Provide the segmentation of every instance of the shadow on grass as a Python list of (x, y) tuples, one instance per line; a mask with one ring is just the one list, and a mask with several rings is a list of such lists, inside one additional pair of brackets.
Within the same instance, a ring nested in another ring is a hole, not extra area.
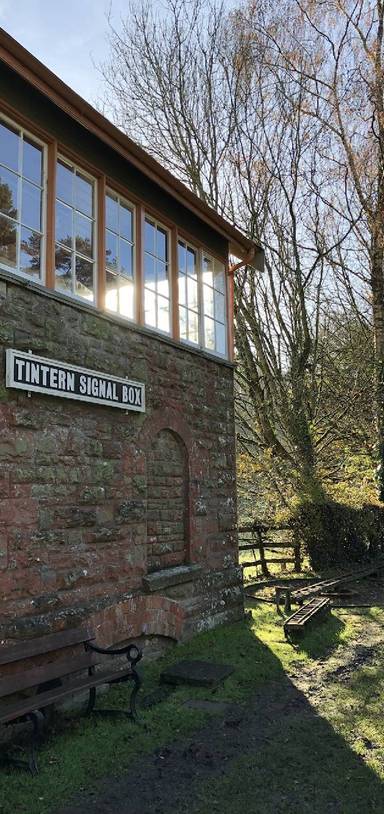
[(345, 623), (339, 618), (331, 614), (326, 621), (322, 620), (317, 623), (311, 628), (299, 639), (297, 639), (293, 646), (304, 652), (311, 658), (316, 659), (325, 657), (341, 643), (341, 635), (345, 627)]
[[(256, 634), (252, 626), (242, 624), (216, 632), (216, 638), (210, 634), (179, 650), (180, 655), (206, 656), (209, 643), (209, 657), (236, 663), (236, 671), (216, 693), (189, 688), (177, 690), (171, 702), (176, 706), (180, 724), (187, 711), (184, 705), (188, 697), (233, 701), (237, 698), (243, 702), (234, 713), (205, 714), (205, 724), (187, 737), (169, 740), (165, 748), (138, 759), (121, 778), (104, 777), (95, 795), (83, 794), (56, 814), (80, 814), (91, 809), (96, 814), (126, 814), (129, 805), (129, 814), (209, 814), (214, 811), (223, 814), (325, 814), (383, 814), (383, 783), (378, 775), (335, 729), (330, 721), (321, 716), (285, 673), (280, 660)], [(339, 626), (331, 624), (328, 634), (328, 648), (338, 635)], [(348, 715), (347, 709), (341, 709), (339, 715)]]

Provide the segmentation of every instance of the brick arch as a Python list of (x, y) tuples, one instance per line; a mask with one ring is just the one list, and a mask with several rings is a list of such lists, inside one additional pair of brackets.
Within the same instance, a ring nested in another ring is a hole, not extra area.
[(130, 597), (110, 607), (106, 608), (91, 615), (88, 620), (95, 633), (98, 643), (102, 646), (110, 646), (128, 640), (151, 635), (168, 637), (177, 641), (181, 638), (184, 619), (184, 611), (179, 603), (166, 597), (154, 595), (139, 595)]
[(180, 437), (186, 448), (188, 455), (188, 461), (190, 480), (202, 480), (206, 472), (207, 459), (205, 451), (200, 449), (192, 432), (188, 424), (183, 417), (176, 411), (171, 408), (164, 407), (147, 416), (137, 439), (137, 444), (145, 455), (155, 436), (164, 429), (170, 430)]

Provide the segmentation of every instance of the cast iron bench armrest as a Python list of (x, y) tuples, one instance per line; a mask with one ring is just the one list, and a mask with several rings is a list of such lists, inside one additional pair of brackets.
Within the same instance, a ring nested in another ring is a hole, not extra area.
[[(135, 700), (141, 685), (141, 678), (135, 668), (137, 663), (142, 657), (142, 652), (136, 645), (132, 644), (117, 648), (104, 648), (94, 644), (94, 632), (82, 628), (73, 630), (64, 630), (12, 646), (7, 650), (0, 648), (0, 664), (19, 663), (24, 667), (14, 674), (0, 676), (0, 724), (5, 725), (31, 718), (33, 724), (30, 757), (28, 762), (17, 760), (16, 765), (28, 765), (33, 775), (38, 771), (36, 761), (36, 750), (44, 718), (43, 710), (76, 692), (87, 690), (89, 694), (87, 713), (94, 713), (113, 715), (126, 715), (135, 720), (136, 716)], [(114, 684), (127, 681), (134, 682), (129, 701), (129, 710), (105, 710), (95, 709), (97, 687), (105, 683)], [(92, 653), (108, 656), (126, 656), (128, 664), (116, 670), (111, 663), (108, 670), (99, 672), (96, 668), (105, 664), (104, 659), (100, 659)], [(41, 664), (32, 661), (36, 656), (56, 652), (56, 660)], [(68, 653), (67, 648), (77, 646), (79, 653)], [(26, 691), (35, 691), (27, 696), (14, 695)], [(88, 670), (88, 675), (84, 677), (78, 673)]]
[[(117, 648), (115, 649), (111, 647), (107, 648), (102, 648), (96, 645), (89, 641), (86, 646), (87, 648), (92, 650), (100, 654), (111, 655), (126, 655), (128, 660), (131, 664), (134, 667), (142, 657), (142, 652), (136, 645), (130, 644), (122, 648)], [(134, 652), (134, 655), (131, 654)]]

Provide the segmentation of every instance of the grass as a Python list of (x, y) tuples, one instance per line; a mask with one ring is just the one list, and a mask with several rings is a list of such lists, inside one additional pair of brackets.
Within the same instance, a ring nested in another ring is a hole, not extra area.
[[(0, 814), (47, 814), (61, 805), (72, 793), (92, 785), (100, 776), (121, 773), (137, 759), (159, 747), (197, 731), (207, 721), (207, 712), (188, 708), (183, 704), (187, 698), (211, 698), (245, 703), (260, 686), (272, 681), (281, 683), (281, 692), (290, 681), (289, 672), (300, 664), (310, 666), (331, 653), (336, 646), (353, 640), (361, 623), (361, 615), (334, 612), (329, 619), (307, 634), (299, 647), (293, 647), (284, 640), (281, 621), (273, 607), (256, 607), (245, 621), (199, 635), (190, 642), (171, 651), (159, 662), (146, 665), (144, 672), (145, 695), (157, 686), (159, 675), (165, 664), (184, 658), (200, 658), (234, 664), (236, 670), (216, 692), (195, 688), (179, 688), (165, 701), (152, 708), (141, 712), (139, 726), (125, 720), (86, 719), (77, 714), (57, 727), (39, 753), (40, 775), (32, 781), (27, 773), (5, 768), (0, 772)], [(377, 778), (383, 777), (384, 728), (380, 703), (384, 687), (384, 670), (378, 665), (356, 671), (348, 686), (336, 681), (329, 685), (329, 697), (319, 702), (318, 716), (292, 715), (283, 733), (276, 722), (276, 744), (271, 740), (261, 752), (239, 758), (238, 765), (232, 767), (226, 780), (209, 784), (209, 788), (197, 785), (195, 790), (196, 814), (219, 810), (233, 814), (244, 809), (246, 789), (255, 806), (247, 805), (247, 811), (265, 814), (294, 811), (298, 814), (317, 811), (344, 813), (344, 809), (289, 808), (289, 800), (278, 803), (276, 796), (286, 773), (287, 787), (291, 785), (292, 765), (298, 764), (297, 781), (310, 800), (315, 774), (318, 778), (320, 799), (330, 791), (325, 768), (332, 769), (332, 757), (326, 755), (329, 749), (337, 755), (339, 776), (351, 771), (354, 778), (351, 789), (363, 778), (368, 788), (371, 781), (371, 799), (375, 800)], [(129, 688), (115, 687), (108, 694), (108, 705), (126, 706)], [(255, 808), (256, 798), (260, 799), (260, 783), (270, 796), (263, 802), (264, 808)], [(313, 731), (323, 764), (313, 758)], [(229, 789), (238, 787), (237, 806), (228, 797)], [(383, 622), (384, 614), (378, 610), (371, 613), (374, 619)], [(364, 809), (345, 808), (345, 814), (356, 814)], [(355, 764), (363, 754), (365, 763), (357, 770)], [(342, 793), (342, 779), (335, 787), (335, 795)], [(384, 807), (364, 810), (384, 812)], [(340, 750), (340, 743), (349, 745)], [(310, 754), (313, 765), (308, 764)], [(314, 731), (313, 717), (317, 722)]]

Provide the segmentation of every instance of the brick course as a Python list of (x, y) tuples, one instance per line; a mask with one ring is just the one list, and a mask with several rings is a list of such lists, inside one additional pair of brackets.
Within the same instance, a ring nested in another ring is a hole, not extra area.
[[(108, 613), (111, 642), (123, 633), (115, 622), (118, 615), (136, 631), (179, 638), (227, 619), (238, 618), (242, 611), (241, 582), (237, 563), (233, 375), (231, 367), (141, 331), (17, 282), (0, 281), (0, 448), (0, 635), (5, 638), (73, 624), (73, 620)], [(56, 398), (5, 389), (5, 347), (13, 347), (122, 377), (126, 376), (146, 383), (147, 412), (141, 414)], [(188, 561), (204, 566), (196, 580), (167, 589), (166, 596), (143, 596), (142, 578), (147, 572)]]

